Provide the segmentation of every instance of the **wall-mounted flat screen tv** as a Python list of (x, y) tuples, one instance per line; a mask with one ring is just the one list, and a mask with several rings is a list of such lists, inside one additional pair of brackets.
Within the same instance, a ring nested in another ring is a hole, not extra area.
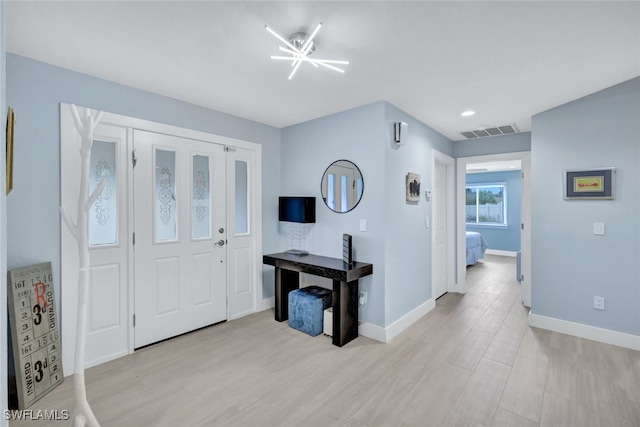
[(303, 223), (316, 223), (316, 197), (311, 197), (279, 196), (279, 221)]

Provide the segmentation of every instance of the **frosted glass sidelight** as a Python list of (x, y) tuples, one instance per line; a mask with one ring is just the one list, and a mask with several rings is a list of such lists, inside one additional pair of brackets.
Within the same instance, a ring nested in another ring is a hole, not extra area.
[(116, 244), (118, 239), (117, 230), (118, 226), (117, 209), (116, 163), (116, 143), (95, 140), (92, 145), (90, 159), (90, 172), (89, 195), (93, 192), (103, 178), (107, 184), (89, 211), (89, 245), (95, 246)]
[(199, 155), (194, 155), (192, 159), (192, 209), (191, 230), (193, 239), (211, 238), (211, 209), (210, 186), (209, 156)]
[(154, 171), (155, 193), (154, 218), (155, 232), (155, 241), (157, 242), (177, 240), (177, 214), (176, 175), (175, 171), (176, 167), (176, 155), (174, 151), (170, 151), (159, 149), (155, 149), (155, 167)]
[(235, 234), (244, 234), (248, 233), (248, 171), (247, 162), (236, 160), (235, 163)]

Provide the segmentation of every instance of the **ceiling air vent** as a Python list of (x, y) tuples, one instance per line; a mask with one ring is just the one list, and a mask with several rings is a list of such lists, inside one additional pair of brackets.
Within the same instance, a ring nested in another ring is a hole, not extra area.
[(482, 128), (474, 130), (459, 132), (468, 139), (478, 138), (492, 136), (496, 136), (501, 135), (518, 133), (519, 131), (514, 123), (510, 125), (498, 126), (496, 127)]

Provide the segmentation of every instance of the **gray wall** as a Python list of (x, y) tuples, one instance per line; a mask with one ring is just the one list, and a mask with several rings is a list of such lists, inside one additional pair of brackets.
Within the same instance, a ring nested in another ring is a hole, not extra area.
[[(386, 174), (385, 191), (375, 196), (384, 200), (385, 214), (385, 259), (386, 263), (385, 280), (387, 290), (386, 295), (386, 326), (388, 326), (431, 298), (431, 230), (425, 227), (426, 217), (431, 215), (431, 202), (427, 201), (424, 195), (425, 190), (432, 188), (432, 148), (453, 157), (453, 145), (451, 141), (431, 128), (389, 103), (385, 103), (386, 107), (386, 119), (384, 125), (385, 166)], [(420, 174), (421, 180), (421, 192), (420, 201), (416, 203), (406, 203), (406, 176), (408, 172)], [(392, 142), (393, 122), (404, 121), (408, 124), (408, 136), (406, 145), (398, 147)]]
[[(420, 174), (423, 190), (431, 186), (431, 147), (452, 156), (453, 148), (450, 140), (385, 101), (372, 104), (282, 129), (282, 195), (314, 195), (318, 198), (317, 221), (308, 234), (308, 248), (312, 253), (341, 258), (341, 235), (347, 233), (352, 234), (357, 260), (374, 263), (374, 275), (360, 280), (360, 289), (368, 291), (368, 303), (360, 308), (360, 320), (382, 327), (387, 326), (431, 298), (431, 232), (424, 226), (425, 218), (430, 212), (430, 204), (422, 197), (419, 203), (410, 204), (405, 201), (405, 182), (408, 171)], [(334, 160), (349, 159), (360, 167), (364, 180), (364, 192), (362, 201), (353, 211), (342, 214), (332, 212), (323, 204), (320, 193), (320, 181), (325, 170)], [(392, 141), (394, 121), (403, 121), (409, 123), (407, 145), (397, 147)], [(359, 232), (360, 219), (367, 219), (367, 232)]]
[[(282, 129), (282, 195), (307, 195), (316, 197), (316, 223), (311, 228), (307, 238), (309, 252), (337, 258), (342, 258), (342, 233), (353, 235), (354, 256), (356, 260), (374, 264), (374, 275), (360, 279), (360, 290), (368, 290), (368, 303), (360, 309), (360, 319), (383, 327), (385, 320), (384, 315), (385, 296), (384, 279), (385, 269), (384, 246), (384, 229), (385, 225), (384, 200), (380, 195), (385, 187), (384, 143), (383, 139), (385, 110), (385, 103), (379, 102), (359, 108), (335, 114)], [(327, 208), (321, 197), (321, 179), (326, 168), (333, 162), (341, 159), (350, 160), (358, 166), (363, 176), (364, 188), (362, 200), (352, 211), (345, 213), (336, 213)], [(359, 232), (359, 219), (367, 219), (367, 232)], [(307, 282), (322, 284), (312, 277), (304, 277)]]
[[(631, 80), (537, 115), (533, 117), (532, 143), (532, 313), (540, 315), (640, 336), (640, 193), (638, 185), (640, 178), (640, 78)], [(563, 201), (563, 170), (588, 168), (617, 167), (616, 197), (614, 201)], [(593, 296), (606, 297), (605, 311), (593, 310)], [(604, 222), (606, 234), (602, 236), (593, 235), (593, 222)]]
[[(245, 140), (263, 144), (263, 251), (270, 252), (277, 246), (276, 199), (280, 185), (280, 130), (272, 127), (93, 77), (12, 54), (7, 54), (7, 100), (16, 112), (15, 188), (7, 198), (7, 220), (11, 225), (7, 232), (8, 250), (8, 265), (9, 269), (46, 261), (52, 261), (57, 298), (60, 297), (60, 162), (60, 144), (59, 103), (63, 102), (119, 114)], [(267, 277), (263, 283), (265, 298), (273, 295), (273, 280)]]

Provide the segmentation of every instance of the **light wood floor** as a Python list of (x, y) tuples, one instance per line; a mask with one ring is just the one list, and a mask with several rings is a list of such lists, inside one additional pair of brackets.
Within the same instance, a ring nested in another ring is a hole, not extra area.
[[(86, 371), (89, 400), (102, 426), (536, 426), (640, 426), (640, 352), (528, 327), (526, 310), (519, 301), (519, 286), (514, 279), (514, 259), (490, 256), (468, 270), (468, 294), (447, 294), (438, 300), (435, 309), (386, 345), (361, 336), (341, 349), (331, 345), (330, 338), (321, 335), (313, 338), (274, 321), (270, 310), (193, 333), (139, 351)], [(73, 409), (72, 378), (67, 378), (64, 383), (30, 409)], [(32, 425), (43, 426), (63, 423), (31, 422), (11, 422), (11, 426)]]

